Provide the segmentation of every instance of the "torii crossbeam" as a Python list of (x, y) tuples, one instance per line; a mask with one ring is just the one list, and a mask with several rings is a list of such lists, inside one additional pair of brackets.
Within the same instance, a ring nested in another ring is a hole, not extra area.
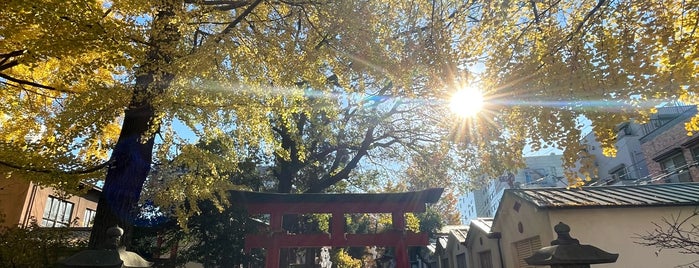
[[(247, 234), (245, 240), (245, 248), (247, 253), (253, 248), (265, 248), (267, 253), (265, 260), (265, 268), (279, 268), (280, 248), (312, 247), (317, 248), (325, 246), (339, 247), (356, 246), (382, 246), (395, 248), (395, 255), (396, 267), (409, 267), (409, 257), (407, 253), (408, 246), (424, 246), (428, 244), (428, 235), (424, 233), (416, 233), (406, 230), (405, 213), (414, 212), (424, 212), (428, 203), (436, 203), (441, 196), (444, 188), (434, 188), (420, 191), (396, 193), (354, 194), (287, 194), (235, 191), (231, 192), (232, 201), (237, 203), (246, 208), (249, 214), (270, 214), (270, 233), (264, 234)], [(331, 234), (288, 234), (282, 230), (282, 216), (290, 214), (331, 214)], [(392, 213), (392, 231), (376, 234), (345, 234), (345, 215), (351, 213)]]

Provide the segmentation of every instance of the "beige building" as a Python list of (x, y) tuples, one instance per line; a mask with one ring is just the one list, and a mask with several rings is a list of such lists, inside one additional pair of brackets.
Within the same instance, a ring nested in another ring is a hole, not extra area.
[(502, 267), (502, 261), (501, 248), (499, 245), (501, 237), (499, 233), (492, 233), (491, 228), (494, 218), (478, 218), (471, 221), (466, 240), (465, 240), (464, 244), (468, 249), (468, 267)]
[[(571, 229), (571, 236), (578, 239), (581, 244), (589, 244), (611, 253), (618, 253), (619, 257), (616, 263), (595, 265), (593, 267), (644, 268), (674, 267), (699, 261), (699, 256), (690, 254), (682, 254), (678, 250), (654, 248), (638, 244), (638, 236), (656, 229), (655, 223), (661, 224), (664, 218), (669, 219), (692, 215), (699, 205), (699, 183), (680, 183), (676, 184), (659, 184), (636, 186), (589, 187), (581, 189), (550, 188), (532, 189), (506, 189), (490, 230), (479, 231), (472, 226), (467, 242), (470, 251), (471, 267), (490, 268), (488, 267), (509, 268), (530, 267), (522, 260), (543, 246), (548, 246), (556, 237), (553, 227), (560, 222), (568, 224)], [(484, 252), (490, 252), (492, 262), (484, 262), (479, 259), (484, 256)], [(686, 226), (699, 226), (699, 217), (694, 217)], [(504, 265), (498, 266), (497, 254), (501, 250)], [(499, 236), (499, 249), (497, 241)]]
[(466, 238), (469, 228), (467, 225), (446, 225), (438, 232), (438, 236), (435, 247), (436, 247), (434, 257), (439, 262), (434, 262), (431, 267), (438, 268), (461, 268), (472, 267), (467, 265), (468, 263), (468, 255), (467, 248), (465, 245)]
[(84, 195), (76, 195), (66, 198), (52, 188), (48, 187), (41, 187), (33, 183), (15, 179), (0, 179), (0, 212), (3, 216), (4, 220), (0, 225), (8, 227), (19, 226), (25, 227), (30, 225), (34, 220), (39, 226), (46, 227), (90, 227), (95, 213), (101, 189), (85, 185), (85, 187), (90, 187)]

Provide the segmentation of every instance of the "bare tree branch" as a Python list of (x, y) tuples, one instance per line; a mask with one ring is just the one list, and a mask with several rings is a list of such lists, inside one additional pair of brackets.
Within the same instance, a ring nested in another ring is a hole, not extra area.
[(658, 248), (657, 254), (664, 249), (675, 249), (682, 253), (689, 254), (699, 254), (699, 225), (697, 221), (699, 218), (699, 206), (689, 216), (684, 216), (680, 214), (674, 215), (669, 219), (664, 217), (661, 219), (661, 223), (657, 223), (653, 222), (654, 229), (643, 235), (638, 235), (636, 238), (640, 240), (635, 243), (647, 246), (652, 246)]

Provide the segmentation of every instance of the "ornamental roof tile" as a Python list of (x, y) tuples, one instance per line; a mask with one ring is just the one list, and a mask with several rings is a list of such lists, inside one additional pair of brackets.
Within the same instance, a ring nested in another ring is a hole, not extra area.
[(694, 206), (699, 205), (699, 183), (674, 183), (670, 184), (657, 184), (626, 186), (584, 187), (580, 189), (552, 188), (522, 189), (507, 189), (505, 193), (509, 192), (531, 203), (540, 208), (546, 208), (550, 209), (561, 208), (566, 208), (615, 207), (661, 206)]

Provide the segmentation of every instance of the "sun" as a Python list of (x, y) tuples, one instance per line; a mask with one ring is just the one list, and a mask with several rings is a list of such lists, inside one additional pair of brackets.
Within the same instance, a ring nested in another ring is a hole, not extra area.
[(481, 91), (476, 88), (472, 87), (466, 87), (454, 93), (451, 98), (450, 103), (450, 108), (452, 112), (459, 116), (464, 117), (471, 117), (475, 116), (479, 112), (480, 112), (484, 105), (484, 99), (482, 95)]

